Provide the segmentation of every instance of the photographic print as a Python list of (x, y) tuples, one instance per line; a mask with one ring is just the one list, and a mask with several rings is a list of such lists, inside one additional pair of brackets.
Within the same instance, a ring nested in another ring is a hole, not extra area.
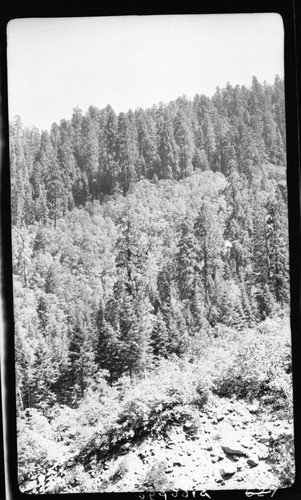
[(14, 334), (16, 382), (18, 481), (20, 491), (27, 494), (240, 490), (289, 488), (295, 481), (290, 293), (284, 61), (284, 28), (281, 16), (275, 13), (248, 14), (176, 15), (12, 19), (7, 26), (7, 44)]

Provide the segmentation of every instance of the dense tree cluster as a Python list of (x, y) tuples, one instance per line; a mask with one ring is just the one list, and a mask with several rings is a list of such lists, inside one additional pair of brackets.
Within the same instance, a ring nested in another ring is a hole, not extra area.
[(289, 305), (288, 233), (285, 150), (284, 94), (283, 81), (276, 77), (274, 85), (260, 84), (254, 76), (251, 88), (227, 85), (224, 90), (218, 89), (211, 99), (199, 94), (192, 100), (182, 97), (168, 104), (116, 115), (109, 105), (103, 111), (91, 106), (85, 115), (77, 108), (70, 119), (53, 125), (50, 132), (24, 129), (18, 117), (10, 126), (11, 183), (16, 360), (17, 366), (17, 394), (20, 407), (48, 408), (56, 401), (76, 406), (100, 370), (106, 370), (111, 384), (123, 374), (143, 375), (159, 357), (180, 356), (193, 357), (201, 347), (204, 336), (218, 335), (220, 324), (240, 328), (252, 325)]

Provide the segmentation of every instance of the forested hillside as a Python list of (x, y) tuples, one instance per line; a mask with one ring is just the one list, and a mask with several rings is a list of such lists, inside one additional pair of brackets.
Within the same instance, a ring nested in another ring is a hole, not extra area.
[[(116, 115), (111, 106), (100, 110), (92, 105), (85, 114), (76, 107), (71, 118), (52, 125), (50, 132), (24, 128), (18, 116), (10, 126), (11, 183), (15, 336), (18, 412), (32, 407), (48, 418), (56, 404), (76, 410), (94, 389), (105, 384), (114, 391), (121, 380), (138, 381), (146, 378), (156, 367), (180, 361), (196, 363), (206, 348), (231, 330), (242, 333), (258, 326), (264, 319), (286, 316), (289, 305), (288, 225), (286, 175), (284, 86), (278, 76), (273, 85), (260, 84), (254, 76), (251, 88), (227, 85), (225, 89), (218, 89), (211, 99), (197, 94), (192, 101), (182, 96), (172, 102)], [(261, 385), (252, 396), (260, 396), (262, 389)]]

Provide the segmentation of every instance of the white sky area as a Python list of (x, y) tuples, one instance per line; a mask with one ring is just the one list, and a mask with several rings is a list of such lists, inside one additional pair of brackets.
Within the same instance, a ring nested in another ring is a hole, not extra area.
[(278, 13), (261, 14), (168, 15), (164, 16), (149, 16), (15, 19), (9, 22), (7, 27), (9, 119), (19, 114), (25, 126), (36, 126), (40, 129), (50, 129), (53, 122), (71, 118), (73, 108), (80, 107), (85, 113), (90, 105), (97, 106), (100, 110), (110, 103), (116, 113), (140, 107), (147, 108), (160, 102), (166, 103), (182, 95), (192, 98), (197, 93), (212, 97), (217, 86), (224, 88), (227, 83), (250, 86), (253, 74), (262, 82), (273, 83), (276, 74), (284, 77), (284, 32), (282, 18)]

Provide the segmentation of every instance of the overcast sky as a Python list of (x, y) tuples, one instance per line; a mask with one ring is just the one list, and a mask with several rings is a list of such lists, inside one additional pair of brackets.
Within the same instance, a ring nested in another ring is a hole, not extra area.
[(62, 118), (71, 118), (72, 109), (78, 105), (85, 113), (90, 105), (102, 108), (111, 103), (116, 113), (139, 107), (146, 108), (161, 101), (165, 103), (182, 95), (192, 97), (197, 93), (212, 96), (218, 86), (225, 87), (227, 83), (251, 86), (252, 75), (256, 75), (259, 81), (273, 83), (276, 74), (284, 76), (284, 35), (282, 19), (278, 14), (228, 14), (224, 15), (198, 15), (73, 18), (21, 19), (11, 20), (7, 27), (8, 41), (8, 72), (9, 112), (11, 120), (16, 114), (21, 116), (24, 126), (36, 126), (40, 129), (50, 129), (53, 122), (59, 123)]

